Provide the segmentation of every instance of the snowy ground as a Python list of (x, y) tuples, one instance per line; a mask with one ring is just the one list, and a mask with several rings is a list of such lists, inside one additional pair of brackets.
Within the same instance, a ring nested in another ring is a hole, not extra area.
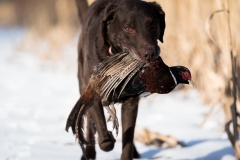
[[(78, 84), (76, 74), (76, 41), (72, 48), (68, 48), (69, 59), (65, 58), (59, 63), (53, 65), (50, 63), (41, 62), (35, 57), (27, 53), (16, 53), (15, 46), (20, 40), (25, 31), (21, 29), (8, 29), (0, 28), (0, 144), (0, 160), (78, 160), (81, 155), (81, 151), (74, 138), (71, 132), (67, 133), (64, 129), (67, 116), (78, 98)], [(219, 130), (214, 119), (210, 119), (204, 128), (199, 127), (203, 119), (210, 107), (201, 104), (197, 91), (190, 91), (186, 96), (181, 92), (176, 92), (166, 95), (153, 95), (141, 100), (137, 122), (137, 126), (146, 127), (152, 131), (167, 135), (173, 136), (188, 146), (183, 148), (162, 149), (146, 146), (140, 143), (136, 143), (137, 148), (143, 159), (158, 157), (158, 159), (172, 159), (219, 160), (217, 159), (231, 160), (235, 159), (233, 150), (224, 132)], [(108, 153), (101, 151), (97, 146), (97, 160), (115, 160), (119, 159), (121, 152), (121, 136), (118, 136), (114, 150)], [(70, 58), (72, 67), (67, 67)], [(120, 106), (117, 106), (118, 112), (119, 113)]]

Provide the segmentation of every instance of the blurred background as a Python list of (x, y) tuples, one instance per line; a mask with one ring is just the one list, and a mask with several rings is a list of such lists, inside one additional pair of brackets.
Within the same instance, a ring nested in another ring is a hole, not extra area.
[[(221, 116), (220, 120), (216, 117), (219, 129), (223, 131), (225, 123), (231, 119), (230, 106), (233, 102), (232, 93), (232, 73), (230, 51), (231, 48), (234, 54), (237, 58), (237, 66), (236, 75), (240, 77), (240, 64), (239, 60), (240, 52), (240, 22), (239, 18), (240, 12), (240, 1), (236, 0), (194, 0), (157, 0), (165, 12), (166, 16), (166, 28), (164, 38), (164, 43), (159, 43), (162, 50), (161, 55), (166, 64), (170, 65), (183, 65), (189, 68), (192, 72), (193, 80), (195, 84), (194, 89), (197, 90), (199, 102), (209, 107), (202, 117), (200, 124), (203, 127), (211, 116)], [(77, 42), (81, 25), (79, 21), (75, 0), (0, 0), (0, 37), (2, 44), (0, 50), (4, 51), (4, 42), (10, 34), (16, 34), (15, 30), (20, 28), (21, 32), (17, 42), (10, 45), (11, 53), (15, 56), (20, 57), (27, 53), (34, 57), (34, 59), (44, 64), (49, 63), (58, 65), (65, 61), (65, 65), (61, 67), (70, 72), (75, 76), (73, 82), (77, 86), (77, 69)], [(70, 100), (72, 105), (77, 100), (78, 92), (76, 87), (73, 92), (75, 97)], [(186, 96), (191, 92), (188, 87), (180, 87)], [(240, 86), (237, 92), (239, 98), (240, 95)], [(223, 10), (223, 11), (213, 14), (216, 10)], [(225, 10), (229, 10), (229, 22), (228, 19), (228, 14)], [(231, 36), (229, 33), (229, 25), (230, 26)], [(92, 0), (88, 3), (92, 4)], [(62, 87), (60, 83), (58, 87)]]

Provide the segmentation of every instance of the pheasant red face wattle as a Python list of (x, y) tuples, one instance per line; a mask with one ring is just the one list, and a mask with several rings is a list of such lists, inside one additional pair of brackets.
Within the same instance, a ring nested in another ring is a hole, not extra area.
[(194, 84), (191, 78), (191, 73), (187, 71), (183, 71), (182, 73), (182, 77), (183, 79), (188, 81), (190, 86), (193, 87), (194, 87)]
[(191, 74), (187, 71), (183, 71), (182, 74), (182, 78), (185, 80), (191, 80)]

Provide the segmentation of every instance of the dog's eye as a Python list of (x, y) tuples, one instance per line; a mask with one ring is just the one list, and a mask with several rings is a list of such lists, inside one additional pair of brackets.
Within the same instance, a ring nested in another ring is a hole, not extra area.
[(133, 33), (135, 31), (129, 26), (128, 26), (124, 28), (125, 32), (129, 33)]

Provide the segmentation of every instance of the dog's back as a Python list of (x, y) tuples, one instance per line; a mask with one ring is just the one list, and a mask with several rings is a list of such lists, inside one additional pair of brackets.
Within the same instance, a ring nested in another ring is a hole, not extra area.
[(79, 80), (80, 92), (83, 92), (86, 87), (88, 83), (88, 81), (92, 73), (92, 68), (97, 65), (101, 62), (108, 56), (109, 56), (108, 51), (108, 45), (106, 45), (106, 41), (103, 37), (103, 30), (102, 21), (104, 18), (104, 14), (103, 10), (105, 10), (107, 5), (108, 5), (110, 0), (98, 0), (93, 3), (89, 8), (85, 18), (81, 26), (81, 30), (78, 47), (78, 76)]

